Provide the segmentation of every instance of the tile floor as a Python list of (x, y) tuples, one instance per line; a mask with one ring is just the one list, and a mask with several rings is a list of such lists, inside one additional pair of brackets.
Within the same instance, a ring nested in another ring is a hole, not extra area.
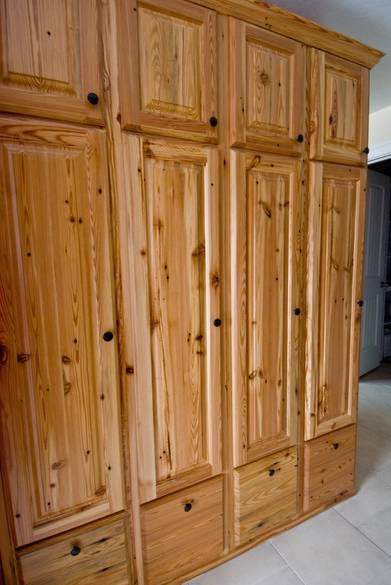
[(383, 364), (379, 369), (362, 378), (360, 385), (360, 394), (357, 477), (359, 490), (357, 495), (234, 559), (190, 581), (188, 585), (391, 585), (391, 364)]

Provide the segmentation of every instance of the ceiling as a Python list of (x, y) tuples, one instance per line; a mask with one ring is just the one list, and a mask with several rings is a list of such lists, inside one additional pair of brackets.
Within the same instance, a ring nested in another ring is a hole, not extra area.
[(371, 75), (371, 100), (370, 107), (372, 112), (391, 105), (391, 0), (272, 0), (271, 3), (306, 17), (323, 25), (383, 51), (387, 54), (374, 69)]

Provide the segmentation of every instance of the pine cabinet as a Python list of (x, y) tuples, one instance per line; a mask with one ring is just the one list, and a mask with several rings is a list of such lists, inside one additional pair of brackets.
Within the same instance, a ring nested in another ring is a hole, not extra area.
[(0, 110), (49, 118), (93, 124), (103, 124), (101, 104), (102, 98), (102, 73), (99, 63), (101, 49), (99, 37), (99, 17), (97, 0), (1, 0), (0, 7), (1, 33), (0, 40), (1, 63), (0, 76)]
[(117, 359), (115, 342), (116, 326), (113, 298), (113, 276), (108, 233), (108, 186), (105, 161), (104, 134), (99, 131), (12, 118), (0, 118), (0, 141), (2, 172), (1, 189), (1, 339), (2, 359), (0, 374), (3, 391), (1, 399), (2, 454), (17, 544), (22, 545), (116, 511), (123, 506), (121, 471)]
[(300, 205), (302, 190), (302, 165), (300, 161), (272, 155), (233, 152), (231, 164), (233, 179), (231, 195), (232, 255), (232, 370), (234, 429), (234, 464), (239, 465), (257, 459), (263, 455), (296, 443), (299, 333), (301, 303), (299, 283), (301, 266)]
[(307, 301), (308, 305), (306, 378), (306, 438), (310, 439), (356, 421), (359, 352), (360, 344), (359, 328), (362, 302), (361, 298), (366, 178), (366, 169), (313, 162), (310, 165), (310, 189), (308, 231)]
[(139, 459), (139, 478), (140, 500), (144, 502), (204, 479), (221, 471), (221, 410), (220, 339), (223, 325), (220, 311), (219, 194), (219, 155), (216, 149), (127, 136), (124, 140), (127, 166), (132, 187), (131, 213), (134, 275), (133, 289), (135, 410)]
[(183, 0), (153, 0), (146, 3), (135, 0), (118, 0), (119, 29), (120, 91), (120, 111), (122, 127), (128, 129), (140, 129), (147, 132), (188, 138), (196, 140), (215, 142), (217, 138), (217, 76), (218, 72), (216, 12)]

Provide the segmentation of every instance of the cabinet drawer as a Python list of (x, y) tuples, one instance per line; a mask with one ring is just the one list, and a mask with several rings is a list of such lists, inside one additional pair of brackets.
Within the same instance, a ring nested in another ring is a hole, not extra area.
[(260, 460), (237, 469), (234, 473), (235, 497), (235, 544), (239, 545), (255, 539), (295, 516), (297, 508), (297, 451), (296, 446), (271, 455)]
[(304, 510), (306, 511), (328, 503), (332, 503), (342, 497), (354, 491), (355, 446), (356, 440), (356, 426), (352, 425), (307, 442), (304, 449)]
[(223, 504), (222, 477), (217, 477), (203, 483), (168, 496), (154, 502), (143, 505), (141, 509), (145, 571), (145, 581), (147, 585), (160, 585), (172, 583), (175, 579), (198, 567), (218, 558), (223, 551)]
[(96, 528), (86, 527), (72, 532), (63, 537), (58, 537), (48, 542), (36, 545), (21, 553), (20, 560), (24, 585), (125, 585), (129, 584), (126, 550), (124, 520), (119, 520), (111, 523), (100, 523)]

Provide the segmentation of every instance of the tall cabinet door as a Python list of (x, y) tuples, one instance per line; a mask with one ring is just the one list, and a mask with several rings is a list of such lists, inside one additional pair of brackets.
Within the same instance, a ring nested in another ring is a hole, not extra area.
[(282, 154), (302, 154), (304, 149), (305, 90), (306, 86), (305, 47), (300, 43), (239, 20), (230, 17), (230, 39), (231, 59), (230, 63), (231, 119), (231, 143), (235, 145), (255, 147)]
[(119, 81), (121, 122), (123, 128), (132, 129), (204, 141), (217, 141), (217, 63), (216, 12), (184, 0), (119, 0), (117, 4), (119, 29), (118, 44), (120, 67)]
[(109, 237), (108, 190), (103, 132), (3, 117), (0, 121), (1, 189), (0, 235), (1, 251), (0, 291), (1, 317), (0, 325), (1, 363), (0, 430), (2, 460), (18, 546), (26, 544), (114, 512), (122, 507), (122, 495), (117, 368), (112, 268)]
[(296, 443), (298, 378), (299, 325), (301, 309), (299, 288), (301, 259), (300, 212), (302, 163), (293, 159), (274, 156), (232, 152), (233, 183), (231, 192), (232, 202), (231, 228), (232, 236), (232, 371), (234, 426), (234, 465), (238, 466)]
[(355, 422), (356, 418), (359, 352), (360, 346), (361, 290), (363, 255), (366, 169), (319, 163), (310, 163), (310, 186), (308, 234), (307, 298), (308, 308), (306, 371), (306, 436), (307, 440)]
[(369, 73), (366, 68), (316, 49), (310, 49), (311, 64), (310, 83), (310, 158), (349, 164), (367, 164), (369, 79)]
[(98, 0), (0, 0), (0, 110), (85, 123), (103, 124), (100, 104), (101, 94), (101, 81), (99, 73)]
[(217, 149), (147, 140), (128, 135), (123, 138), (131, 197), (130, 207), (131, 239), (133, 243), (134, 287), (132, 291), (134, 336), (134, 426), (137, 430), (137, 441), (140, 499), (145, 502), (212, 476), (221, 471), (221, 423), (220, 340), (222, 323), (220, 312), (219, 225), (219, 178)]

